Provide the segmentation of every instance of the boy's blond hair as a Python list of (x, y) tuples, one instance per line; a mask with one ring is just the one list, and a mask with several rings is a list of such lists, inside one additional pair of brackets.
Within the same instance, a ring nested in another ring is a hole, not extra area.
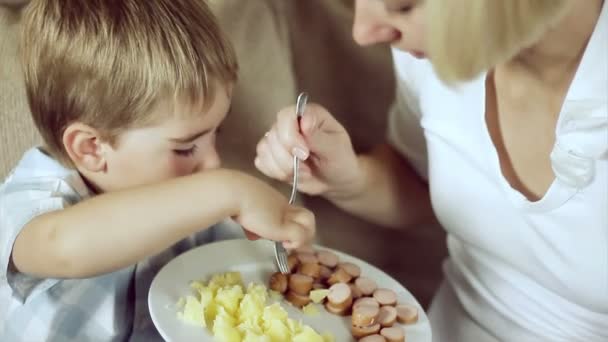
[(72, 165), (62, 142), (65, 129), (73, 122), (81, 122), (97, 129), (108, 142), (114, 143), (117, 135), (127, 129), (145, 125), (159, 119), (150, 117), (153, 107), (162, 99), (178, 99), (207, 107), (214, 98), (214, 93), (219, 85), (228, 87), (236, 81), (237, 66), (235, 53), (231, 45), (221, 32), (214, 16), (203, 0), (33, 0), (24, 13), (22, 44), (23, 65), (27, 94), (34, 121), (44, 140), (49, 153), (65, 164)]
[(523, 49), (538, 41), (551, 25), (561, 18), (571, 1), (567, 0), (427, 0), (427, 18), (429, 33), (429, 52), (439, 77), (448, 82), (452, 82), (470, 79), (502, 62), (509, 60)]

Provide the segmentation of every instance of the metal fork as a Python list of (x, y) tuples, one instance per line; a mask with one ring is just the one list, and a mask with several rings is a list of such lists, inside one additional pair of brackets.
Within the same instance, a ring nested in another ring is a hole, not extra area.
[[(274, 249), (276, 261), (280, 272), (287, 275), (290, 271), (288, 263), (288, 257), (287, 252), (281, 242), (275, 241), (274, 245)], [(293, 160), (293, 175), (292, 188), (289, 203), (291, 205), (295, 203), (297, 192), (298, 180), (299, 158), (294, 155)], [(303, 92), (298, 95), (296, 106), (296, 112), (298, 123), (300, 122), (300, 118), (303, 116), (308, 99), (308, 93)]]

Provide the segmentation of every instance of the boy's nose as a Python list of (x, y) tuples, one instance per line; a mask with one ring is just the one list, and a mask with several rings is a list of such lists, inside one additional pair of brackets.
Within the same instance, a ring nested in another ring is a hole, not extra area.
[(394, 27), (386, 21), (386, 13), (382, 1), (358, 0), (355, 6), (355, 14), (352, 32), (353, 38), (358, 45), (365, 46), (381, 43), (391, 43), (400, 37), (400, 32)]

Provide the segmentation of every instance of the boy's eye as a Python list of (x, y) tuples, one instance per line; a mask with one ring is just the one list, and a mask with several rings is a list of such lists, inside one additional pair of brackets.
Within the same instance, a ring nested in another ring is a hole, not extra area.
[(413, 6), (411, 5), (405, 5), (407, 6), (403, 6), (398, 9), (398, 12), (401, 13), (406, 13), (410, 12), (413, 8)]
[(196, 152), (197, 146), (195, 145), (190, 148), (186, 149), (174, 149), (173, 151), (176, 155), (184, 157), (188, 157), (193, 155)]

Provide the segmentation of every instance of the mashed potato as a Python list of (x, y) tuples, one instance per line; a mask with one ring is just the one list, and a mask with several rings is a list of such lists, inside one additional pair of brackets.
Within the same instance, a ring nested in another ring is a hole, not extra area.
[(335, 341), (330, 334), (320, 334), (310, 327), (290, 318), (279, 302), (267, 306), (269, 298), (269, 292), (264, 285), (252, 283), (245, 290), (240, 273), (236, 272), (230, 272), (214, 275), (207, 284), (197, 281), (191, 284), (192, 289), (196, 292), (196, 296), (188, 296), (179, 300), (183, 305), (183, 311), (177, 314), (185, 321), (208, 329), (217, 341), (230, 342), (283, 342), (287, 341), (300, 342), (330, 342)]

